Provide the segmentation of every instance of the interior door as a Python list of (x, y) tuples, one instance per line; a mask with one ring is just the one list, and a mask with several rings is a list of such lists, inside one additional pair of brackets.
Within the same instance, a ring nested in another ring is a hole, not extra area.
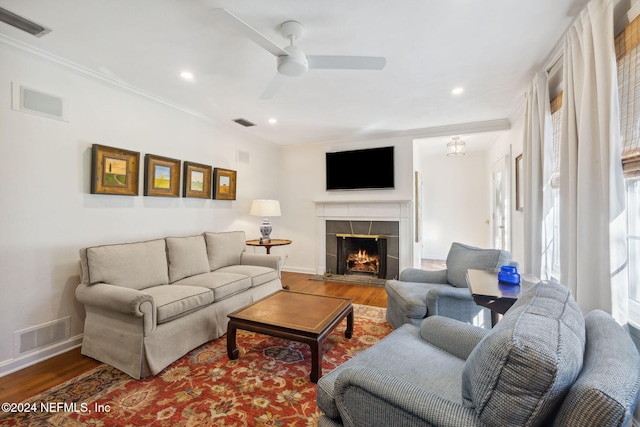
[(510, 250), (510, 233), (509, 200), (509, 188), (510, 176), (508, 156), (507, 154), (492, 166), (492, 237), (494, 248), (499, 249)]

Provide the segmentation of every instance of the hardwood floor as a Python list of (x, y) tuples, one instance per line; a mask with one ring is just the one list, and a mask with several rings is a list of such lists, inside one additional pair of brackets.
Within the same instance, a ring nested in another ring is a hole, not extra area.
[[(0, 378), (0, 402), (20, 402), (28, 398), (100, 365), (100, 362), (82, 355), (79, 348), (77, 348), (7, 376)], [(310, 280), (311, 275), (298, 273), (282, 272), (282, 278), (283, 284), (289, 286), (290, 290), (321, 295), (327, 295), (351, 298), (354, 303), (382, 307), (386, 307), (387, 297), (383, 287), (349, 284), (325, 281)]]

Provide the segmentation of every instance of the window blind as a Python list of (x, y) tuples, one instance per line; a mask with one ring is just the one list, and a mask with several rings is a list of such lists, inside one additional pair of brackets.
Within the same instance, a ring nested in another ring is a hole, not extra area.
[(640, 40), (640, 17), (637, 17), (622, 31), (615, 38), (620, 105), (622, 148), (622, 164), (625, 177), (640, 176), (640, 54), (639, 50)]
[(560, 182), (560, 138), (562, 115), (562, 91), (558, 95), (551, 100), (551, 116), (553, 136), (553, 164), (551, 176), (551, 186), (555, 189), (559, 188)]

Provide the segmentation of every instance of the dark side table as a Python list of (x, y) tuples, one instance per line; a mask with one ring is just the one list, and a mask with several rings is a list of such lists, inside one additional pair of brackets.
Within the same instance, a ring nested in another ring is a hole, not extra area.
[(498, 281), (496, 272), (489, 270), (482, 270), (468, 269), (466, 276), (467, 283), (475, 304), (491, 309), (491, 316), (492, 328), (497, 323), (501, 315), (505, 314), (508, 309), (516, 302), (522, 290), (527, 290), (539, 281), (534, 277), (529, 275), (521, 274), (521, 283), (518, 285), (505, 284)]

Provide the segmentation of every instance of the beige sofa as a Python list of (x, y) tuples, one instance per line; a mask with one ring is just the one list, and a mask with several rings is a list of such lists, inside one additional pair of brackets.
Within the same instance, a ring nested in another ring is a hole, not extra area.
[(80, 250), (82, 280), (76, 291), (76, 299), (86, 307), (82, 353), (119, 369), (136, 379), (158, 373), (186, 353), (204, 343), (222, 336), (226, 331), (228, 313), (243, 307), (282, 288), (280, 273), (281, 260), (278, 256), (245, 252), (245, 232), (206, 233), (201, 235), (185, 237), (170, 237), (142, 242), (89, 247)]

